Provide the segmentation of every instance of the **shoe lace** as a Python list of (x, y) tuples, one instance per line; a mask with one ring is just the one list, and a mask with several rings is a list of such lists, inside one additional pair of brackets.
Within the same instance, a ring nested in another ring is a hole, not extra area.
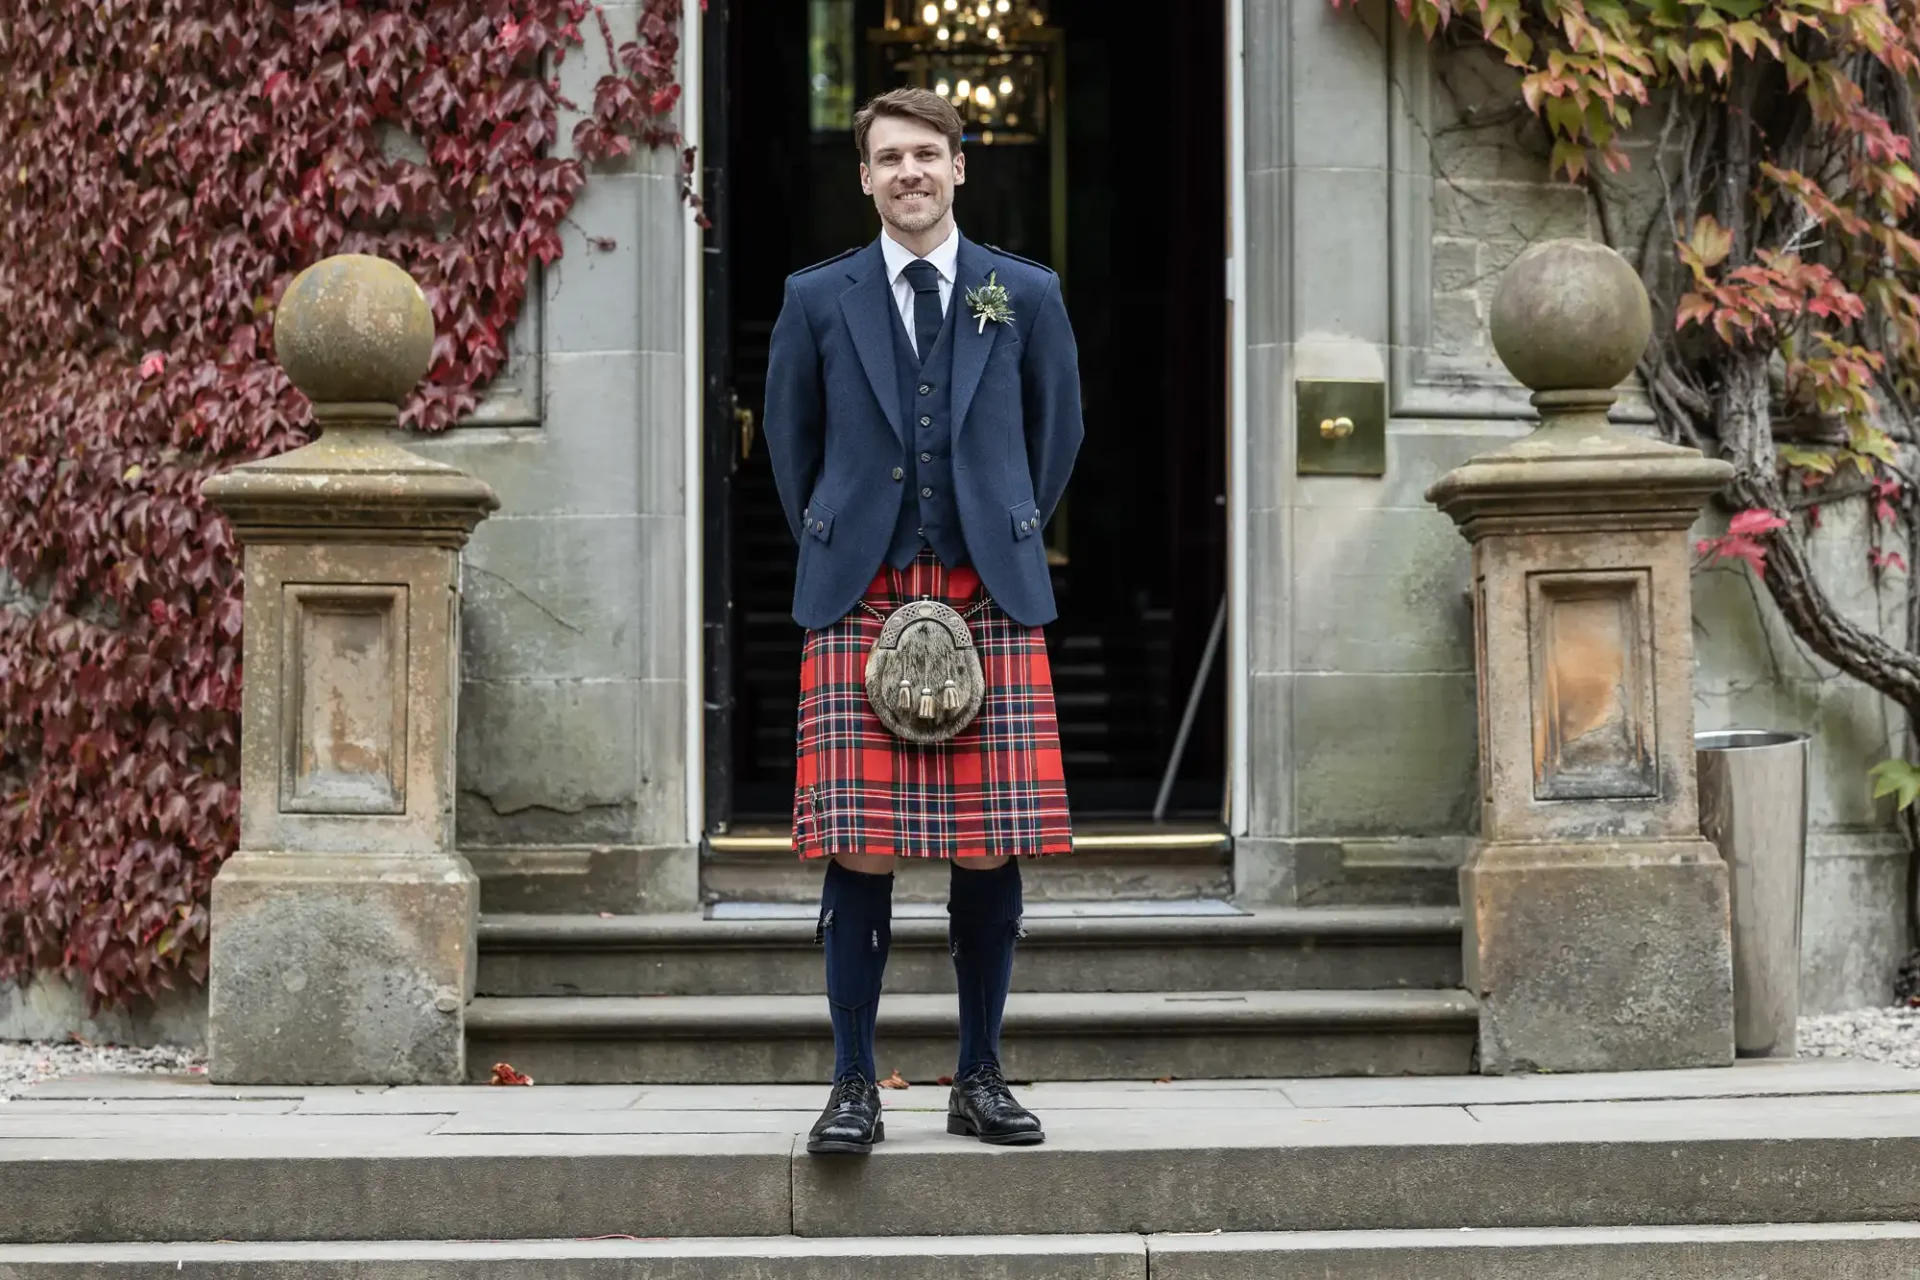
[(972, 1084), (998, 1092), (1005, 1092), (1008, 1088), (1000, 1066), (996, 1063), (983, 1063), (975, 1069), (970, 1078)]
[(863, 1100), (872, 1086), (861, 1073), (856, 1071), (843, 1076), (836, 1081), (831, 1099), (831, 1105), (838, 1106), (854, 1101)]

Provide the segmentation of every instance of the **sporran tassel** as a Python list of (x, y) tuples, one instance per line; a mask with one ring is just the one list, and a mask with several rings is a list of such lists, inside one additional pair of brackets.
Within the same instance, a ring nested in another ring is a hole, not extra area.
[(962, 700), (959, 689), (955, 681), (948, 679), (945, 684), (943, 695), (943, 707), (949, 712), (954, 712), (960, 709)]
[(923, 720), (931, 720), (935, 714), (935, 702), (931, 688), (923, 688), (919, 704), (919, 718)]
[(913, 697), (910, 682), (902, 681), (896, 703), (897, 710), (903, 714), (910, 712), (913, 707)]

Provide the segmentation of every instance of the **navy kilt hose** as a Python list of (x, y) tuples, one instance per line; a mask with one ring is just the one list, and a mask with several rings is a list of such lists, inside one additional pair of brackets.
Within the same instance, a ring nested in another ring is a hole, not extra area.
[(944, 744), (920, 745), (898, 738), (883, 726), (868, 703), (865, 664), (886, 616), (907, 601), (932, 597), (964, 613), (984, 596), (978, 574), (970, 568), (947, 571), (928, 548), (903, 571), (881, 565), (859, 606), (836, 623), (807, 633), (801, 669), (793, 846), (803, 859), (850, 853), (942, 858), (1067, 853), (1073, 846), (1044, 631), (1017, 623), (990, 599), (968, 617), (985, 675), (985, 704), (968, 728)]

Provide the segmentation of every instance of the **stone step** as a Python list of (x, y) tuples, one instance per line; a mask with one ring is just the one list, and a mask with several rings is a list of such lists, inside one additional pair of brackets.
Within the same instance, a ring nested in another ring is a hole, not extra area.
[(927, 1280), (1317, 1280), (1754, 1280), (1758, 1277), (1911, 1280), (1920, 1257), (1920, 1225), (1910, 1223), (1830, 1223), (1738, 1226), (1138, 1235), (805, 1238), (788, 1236), (671, 1240), (383, 1241), (193, 1244), (0, 1245), (0, 1274), (18, 1280), (162, 1280), (187, 1274), (199, 1280), (626, 1280), (638, 1274), (693, 1280)]
[[(1465, 1264), (1421, 1272), (1421, 1260), (1484, 1244), (1478, 1231), (1920, 1221), (1920, 1093), (1900, 1092), (1821, 1096), (1689, 1096), (1645, 1101), (1473, 1103), (1471, 1097), (1571, 1096), (1578, 1080), (1422, 1080), (1034, 1087), (1028, 1093), (1049, 1129), (1045, 1147), (1001, 1150), (945, 1134), (943, 1089), (887, 1094), (887, 1139), (868, 1157), (808, 1157), (800, 1144), (811, 1115), (791, 1110), (790, 1089), (760, 1101), (743, 1091), (510, 1089), (356, 1091), (199, 1087), (108, 1102), (22, 1099), (0, 1110), (0, 1239), (21, 1245), (157, 1241), (560, 1240), (763, 1236), (829, 1238), (1212, 1232), (1431, 1232), (1429, 1237), (1172, 1241), (1169, 1252), (1248, 1246), (1245, 1259), (1166, 1275), (1287, 1275), (1270, 1257), (1315, 1252), (1304, 1275), (1488, 1275)], [(1454, 1097), (1457, 1104), (1302, 1106), (1288, 1100), (1344, 1094), (1350, 1098)], [(1723, 1083), (1680, 1072), (1692, 1089), (1737, 1088), (1764, 1075), (1725, 1070)], [(1747, 1277), (1860, 1274), (1816, 1268), (1751, 1269)], [(1391, 1254), (1398, 1271), (1364, 1271), (1369, 1249)], [(1640, 1275), (1687, 1274), (1650, 1264)]]
[[(1002, 1059), (1011, 1078), (1063, 1080), (1446, 1074), (1469, 1070), (1476, 1031), (1476, 1005), (1461, 991), (1251, 991), (1014, 993), (1007, 1004)], [(504, 1061), (536, 1079), (559, 1083), (805, 1083), (831, 1080), (834, 1048), (823, 996), (784, 996), (480, 998), (468, 1008), (468, 1070), (474, 1081), (486, 1080), (492, 1065)], [(957, 1023), (953, 996), (923, 993), (882, 999), (879, 1013), (877, 1061), (880, 1071), (927, 1083), (953, 1071)]]
[(1143, 1280), (1147, 1273), (1146, 1238), (1132, 1235), (816, 1240), (790, 1236), (648, 1241), (633, 1240), (429, 1241), (0, 1246), (0, 1276), (12, 1280), (220, 1280), (630, 1280), (638, 1275), (669, 1280), (956, 1280)]
[[(1103, 992), (1388, 989), (1439, 989), (1461, 985), (1460, 913), (1456, 907), (1275, 910), (1238, 914), (1058, 918), (1030, 915), (1015, 971), (1016, 990), (1034, 992)], [(812, 919), (708, 919), (697, 916), (489, 915), (480, 921), (479, 993), (484, 996), (822, 995), (825, 975)], [(944, 918), (895, 918), (886, 989), (891, 994), (950, 993), (955, 989)]]
[(1808, 1280), (1910, 1280), (1920, 1272), (1920, 1224), (1848, 1222), (1725, 1226), (1263, 1233), (1147, 1237), (1147, 1275), (1156, 1280), (1475, 1280)]

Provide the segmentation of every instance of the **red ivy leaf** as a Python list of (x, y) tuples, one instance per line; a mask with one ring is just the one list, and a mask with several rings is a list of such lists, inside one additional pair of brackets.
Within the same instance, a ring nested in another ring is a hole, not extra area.
[(304, 444), (311, 411), (273, 361), (272, 313), (292, 276), (325, 253), (370, 252), (406, 267), (430, 299), (437, 322), (432, 373), (401, 411), (407, 427), (438, 432), (471, 410), (502, 362), (536, 262), (560, 253), (559, 231), (595, 162), (640, 145), (684, 151), (670, 120), (685, 0), (639, 0), (641, 39), (601, 49), (608, 85), (583, 112), (574, 157), (549, 156), (561, 104), (537, 53), (579, 45), (589, 0), (379, 4), (350, 0), (239, 6), (225, 0), (147, 0), (80, 23), (72, 5), (12, 5), (0, 23), (0, 156), (0, 560), (13, 592), (0, 629), (0, 985), (43, 970), (72, 980), (98, 1009), (206, 978), (208, 886), (237, 841), (242, 605), (238, 552), (227, 524), (199, 496), (208, 475)]
[(1737, 513), (1729, 523), (1728, 531), (1730, 535), (1749, 536), (1767, 533), (1786, 526), (1787, 520), (1768, 509), (1752, 508)]

